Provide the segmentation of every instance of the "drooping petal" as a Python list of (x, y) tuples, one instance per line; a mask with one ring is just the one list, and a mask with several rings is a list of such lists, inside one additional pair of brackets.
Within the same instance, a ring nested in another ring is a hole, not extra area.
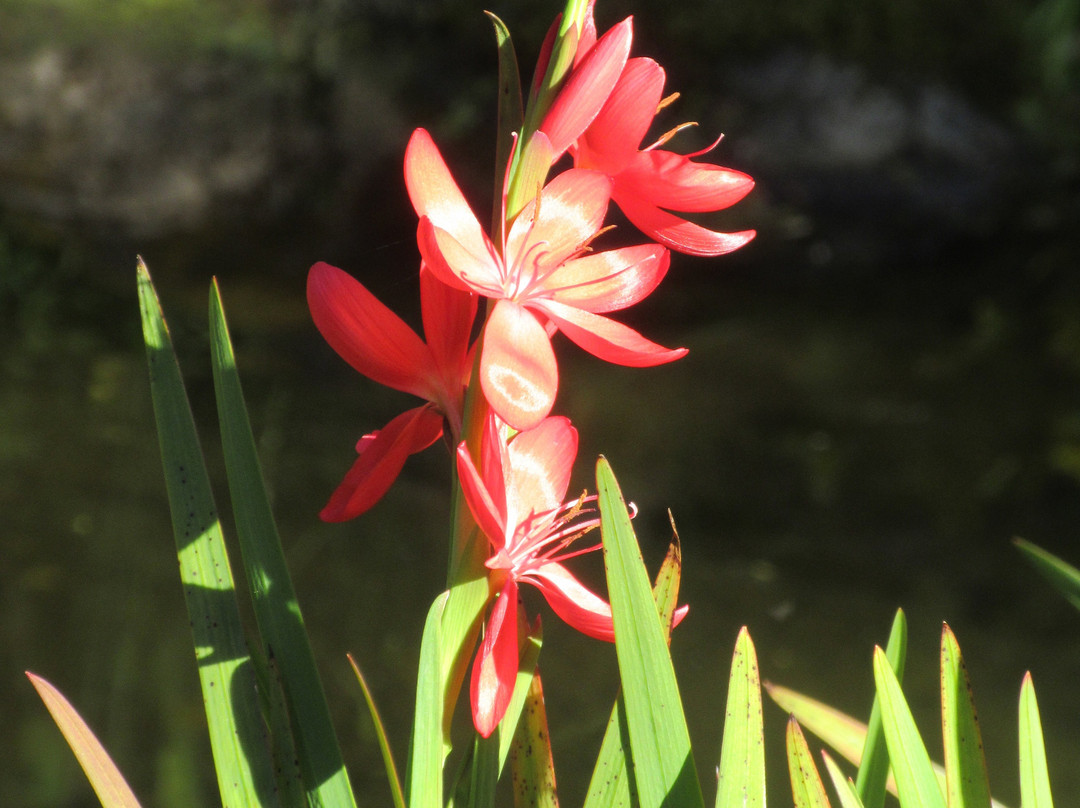
[(601, 359), (617, 364), (634, 367), (647, 367), (675, 361), (688, 353), (686, 348), (669, 349), (650, 341), (634, 330), (609, 318), (551, 300), (539, 300), (529, 304), (541, 310), (555, 322), (563, 333), (580, 347)]
[(357, 444), (358, 457), (319, 515), (324, 521), (339, 522), (354, 518), (372, 507), (388, 490), (400, 472), (407, 457), (426, 448), (436, 441), (442, 433), (442, 416), (428, 404), (398, 415), (382, 429), (365, 436)]
[(405, 155), (405, 181), (410, 198), (418, 216), (429, 218), (435, 226), (448, 232), (469, 251), (477, 255), (485, 255), (490, 242), (483, 229), (449, 170), (428, 132), (423, 129), (416, 129), (410, 139)]
[(630, 194), (618, 194), (612, 197), (630, 221), (645, 234), (676, 251), (687, 254), (702, 256), (716, 256), (730, 252), (746, 244), (756, 235), (756, 231), (750, 230), (731, 233), (713, 231), (669, 213)]
[(536, 293), (538, 297), (548, 297), (575, 307), (598, 313), (623, 309), (643, 299), (653, 291), (666, 274), (670, 261), (669, 250), (659, 245), (650, 243), (590, 254), (567, 262), (541, 284)]
[(512, 695), (518, 667), (518, 626), (517, 585), (511, 575), (496, 599), (485, 627), (485, 635), (473, 665), (470, 686), (470, 693), (474, 724), (478, 733), (485, 738), (490, 736), (504, 715)]
[(724, 209), (736, 203), (746, 196), (754, 186), (754, 180), (744, 173), (718, 165), (695, 162), (686, 156), (665, 150), (654, 149), (639, 152), (616, 179), (617, 194), (621, 197), (632, 195), (640, 197), (660, 208), (690, 212), (704, 212)]
[(517, 434), (508, 445), (510, 473), (507, 486), (507, 521), (511, 524), (519, 524), (533, 514), (553, 513), (564, 501), (578, 447), (578, 433), (566, 417), (547, 417), (534, 428)]
[(493, 488), (486, 485), (482, 476), (471, 459), (466, 444), (462, 441), (457, 450), (457, 468), (464, 498), (477, 524), (485, 534), (496, 551), (505, 547), (506, 531), (505, 504), (496, 500), (505, 498), (497, 494), (503, 486)]
[(609, 642), (615, 641), (610, 604), (586, 587), (561, 564), (550, 562), (524, 574), (521, 579), (537, 587), (551, 607), (567, 624), (590, 637)]
[(612, 91), (627, 60), (632, 39), (632, 20), (628, 17), (601, 37), (569, 75), (539, 128), (550, 138), (556, 160), (582, 134), (596, 116)]
[(437, 226), (426, 216), (420, 218), (417, 230), (417, 244), (423, 260), (437, 278), (448, 286), (464, 291), (490, 296), (498, 294), (503, 285), (501, 263), (489, 242), (483, 245), (484, 252), (476, 252), (467, 245), (458, 240), (452, 233)]
[(530, 200), (512, 224), (507, 240), (506, 261), (514, 263), (510, 271), (521, 274), (531, 272), (533, 264), (551, 268), (561, 263), (595, 236), (603, 224), (613, 182), (606, 174), (586, 169), (569, 169), (556, 176), (543, 190), (538, 199)]
[(456, 387), (446, 392), (456, 395), (460, 393), (460, 387), (466, 383), (465, 377), (469, 370), (466, 364), (470, 338), (478, 302), (475, 295), (450, 287), (439, 280), (426, 266), (422, 264), (420, 274), (420, 289), (422, 320), (426, 340), (441, 377), (446, 385)]
[(430, 350), (412, 329), (349, 274), (321, 261), (311, 268), (307, 282), (307, 299), (315, 325), (332, 348), (356, 370), (381, 384), (431, 400), (433, 396), (432, 384), (436, 371)]
[(631, 163), (655, 116), (662, 95), (665, 78), (664, 70), (653, 59), (638, 57), (628, 60), (620, 77), (605, 105), (580, 140), (576, 164), (601, 170), (614, 176)]
[(550, 412), (558, 387), (557, 365), (545, 327), (532, 312), (509, 300), (497, 300), (484, 331), (480, 368), (481, 383), (484, 394), (491, 407), (504, 421), (517, 430), (527, 430), (537, 425)]

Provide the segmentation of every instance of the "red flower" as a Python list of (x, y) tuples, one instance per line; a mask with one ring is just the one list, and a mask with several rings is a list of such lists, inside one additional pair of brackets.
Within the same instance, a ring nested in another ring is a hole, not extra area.
[(307, 286), (308, 303), (315, 324), (331, 347), (359, 372), (386, 386), (416, 395), (428, 402), (394, 418), (381, 430), (364, 435), (357, 444), (358, 458), (319, 516), (326, 521), (342, 521), (353, 518), (373, 506), (389, 489), (409, 455), (422, 450), (439, 438), (446, 422), (455, 444), (460, 434), (464, 391), (471, 364), (468, 342), (477, 304), (475, 296), (445, 286), (422, 265), (420, 273), (422, 317), (427, 345), (413, 330), (346, 272), (321, 262), (310, 268)]
[(599, 545), (573, 550), (569, 545), (600, 522), (592, 503), (596, 497), (583, 497), (564, 503), (578, 442), (577, 431), (565, 417), (548, 417), (532, 430), (516, 434), (507, 444), (501, 440), (496, 419), (490, 417), (481, 444), (481, 470), (475, 466), (464, 443), (458, 447), (457, 464), (463, 492), (471, 513), (491, 543), (493, 552), (487, 563), (501, 589), (486, 626), (485, 636), (472, 672), (471, 691), (475, 728), (486, 738), (501, 719), (512, 692), (518, 661), (516, 605), (518, 583), (528, 583), (538, 588), (554, 611), (571, 626), (591, 637), (612, 642), (614, 637), (610, 605), (578, 581), (562, 562), (571, 557), (598, 549)]
[[(686, 156), (658, 148), (674, 131), (642, 150), (638, 148), (660, 107), (665, 77), (663, 69), (652, 59), (636, 58), (627, 60), (618, 81), (600, 111), (583, 131), (572, 112), (579, 104), (588, 105), (595, 99), (582, 88), (576, 97), (569, 92), (575, 87), (573, 72), (557, 101), (548, 112), (539, 128), (550, 137), (554, 159), (570, 149), (576, 167), (599, 170), (613, 179), (611, 197), (633, 224), (648, 236), (679, 252), (708, 256), (719, 255), (739, 248), (755, 236), (754, 230), (729, 233), (713, 231), (679, 217), (668, 211), (699, 212), (715, 211), (734, 205), (752, 189), (754, 182), (748, 175), (731, 169), (691, 160), (709, 149)], [(578, 47), (589, 46), (586, 37)]]
[[(495, 299), (483, 336), (480, 376), (484, 395), (498, 415), (516, 429), (530, 429), (549, 414), (557, 389), (559, 375), (549, 337), (556, 328), (585, 350), (607, 361), (630, 366), (649, 366), (673, 361), (686, 353), (685, 349), (667, 349), (601, 314), (622, 309), (646, 297), (662, 279), (670, 262), (667, 249), (653, 243), (590, 254), (589, 243), (600, 231), (607, 208), (612, 181), (601, 172), (579, 169), (564, 171), (538, 192), (508, 227), (502, 244), (496, 247), (484, 232), (427, 132), (418, 128), (409, 142), (405, 163), (406, 185), (419, 217), (418, 242), (423, 259), (437, 277), (449, 285)], [(547, 136), (537, 132), (530, 143), (525, 162), (550, 166)]]

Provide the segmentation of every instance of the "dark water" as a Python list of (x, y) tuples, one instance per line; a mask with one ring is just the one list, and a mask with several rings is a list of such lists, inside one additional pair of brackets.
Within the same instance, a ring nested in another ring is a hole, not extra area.
[[(1032, 333), (1032, 316), (975, 274), (967, 291), (893, 281), (798, 285), (705, 278), (678, 265), (640, 321), (652, 338), (691, 348), (689, 357), (670, 367), (633, 371), (602, 364), (563, 344), (559, 409), (581, 429), (580, 484), (585, 487), (596, 453), (608, 455), (626, 493), (642, 510), (636, 522), (647, 559), (656, 564), (670, 535), (665, 509), (672, 508), (682, 538), (689, 619), (676, 632), (673, 649), (703, 779), (709, 781), (716, 762), (730, 655), (739, 625), (750, 626), (764, 675), (865, 717), (872, 697), (871, 652), (901, 605), (911, 620), (908, 693), (933, 754), (939, 758), (936, 653), (943, 619), (960, 639), (975, 688), (995, 796), (1017, 805), (1016, 704), (1023, 671), (1035, 674), (1058, 799), (1080, 790), (1073, 682), (1080, 663), (1080, 617), (1022, 564), (1008, 540), (1017, 533), (1080, 561), (1075, 539), (1080, 493), (1068, 463), (1076, 411), (1072, 371)], [(210, 805), (217, 800), (173, 546), (138, 329), (133, 266), (130, 287), (109, 283), (90, 316), (37, 320), (23, 312), (6, 324), (0, 352), (0, 478), (2, 711), (7, 759), (0, 769), (0, 803), (29, 806), (93, 806), (93, 797), (21, 671), (29, 668), (56, 683), (85, 714), (147, 805)], [(438, 447), (412, 460), (391, 493), (372, 513), (345, 525), (322, 525), (315, 514), (348, 465), (355, 438), (410, 405), (408, 398), (359, 379), (319, 341), (304, 312), (301, 274), (272, 282), (226, 271), (221, 279), (255, 428), (280, 527), (361, 804), (387, 802), (377, 748), (344, 656), (351, 651), (365, 669), (404, 763), (421, 620), (445, 573), (446, 454)], [(580, 801), (615, 689), (614, 649), (574, 634), (534, 599), (546, 622), (542, 665), (563, 804)], [(213, 471), (221, 479), (206, 346), (203, 286), (158, 277)], [(772, 800), (786, 805), (789, 793), (781, 756), (784, 715), (766, 708)], [(583, 559), (583, 574), (599, 580), (597, 560)]]

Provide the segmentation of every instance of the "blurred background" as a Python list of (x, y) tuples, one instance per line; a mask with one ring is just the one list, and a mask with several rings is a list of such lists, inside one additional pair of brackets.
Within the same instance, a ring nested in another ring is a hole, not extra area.
[[(666, 284), (623, 319), (660, 342), (691, 348), (675, 366), (635, 371), (606, 365), (560, 343), (563, 383), (557, 407), (581, 429), (580, 486), (588, 486), (593, 457), (603, 451), (641, 512), (636, 522), (648, 562), (657, 563), (670, 536), (669, 507), (682, 537), (689, 616), (672, 643), (704, 780), (716, 765), (729, 659), (739, 625), (750, 626), (764, 675), (865, 717), (872, 697), (871, 650), (901, 606), (912, 624), (906, 689), (934, 755), (939, 756), (937, 650), (942, 619), (957, 632), (975, 686), (995, 797), (1017, 805), (1016, 704), (1023, 671), (1035, 674), (1058, 797), (1080, 792), (1079, 616), (1020, 561), (1009, 540), (1018, 534), (1080, 563), (1080, 4), (1075, 0), (684, 0), (599, 0), (600, 28), (635, 14), (635, 54), (658, 58), (681, 99), (662, 116), (663, 129), (689, 119), (701, 123), (673, 145), (691, 152), (726, 134), (709, 159), (749, 172), (758, 184), (746, 201), (706, 222), (722, 229), (758, 228), (758, 238), (741, 252), (708, 262), (676, 256)], [(345, 525), (322, 525), (315, 516), (350, 464), (356, 439), (412, 404), (354, 374), (321, 340), (306, 314), (306, 268), (321, 259), (349, 270), (410, 321), (418, 321), (415, 221), (400, 175), (404, 146), (414, 126), (430, 128), (482, 218), (492, 202), (495, 45), (482, 5), (461, 0), (0, 0), (0, 732), (0, 804), (16, 806), (89, 806), (97, 803), (22, 672), (31, 668), (63, 689), (102, 738), (146, 805), (191, 806), (217, 802), (154, 430), (135, 294), (135, 254), (144, 255), (162, 295), (212, 470), (222, 482), (206, 337), (206, 293), (213, 274), (223, 290), (264, 468), (358, 798), (367, 805), (387, 802), (376, 743), (344, 656), (351, 651), (367, 673), (404, 764), (422, 616), (444, 577), (447, 454), (437, 448), (411, 460), (393, 491), (370, 514)], [(615, 689), (614, 652), (563, 627), (539, 601), (528, 601), (545, 618), (544, 680), (564, 804), (581, 801)], [(557, 4), (504, 0), (488, 6), (510, 25), (526, 76)], [(788, 803), (780, 709), (766, 706), (772, 800)], [(583, 576), (601, 582), (598, 559), (582, 559)]]

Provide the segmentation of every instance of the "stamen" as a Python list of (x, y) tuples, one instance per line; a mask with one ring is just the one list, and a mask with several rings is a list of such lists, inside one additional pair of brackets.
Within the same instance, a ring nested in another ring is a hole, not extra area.
[(663, 145), (673, 138), (677, 134), (684, 129), (697, 126), (698, 122), (686, 122), (677, 126), (660, 136), (657, 141), (647, 147), (644, 151), (648, 151), (659, 147)]
[(670, 105), (680, 97), (680, 93), (674, 91), (673, 93), (660, 100), (657, 106), (657, 114), (666, 107)]

